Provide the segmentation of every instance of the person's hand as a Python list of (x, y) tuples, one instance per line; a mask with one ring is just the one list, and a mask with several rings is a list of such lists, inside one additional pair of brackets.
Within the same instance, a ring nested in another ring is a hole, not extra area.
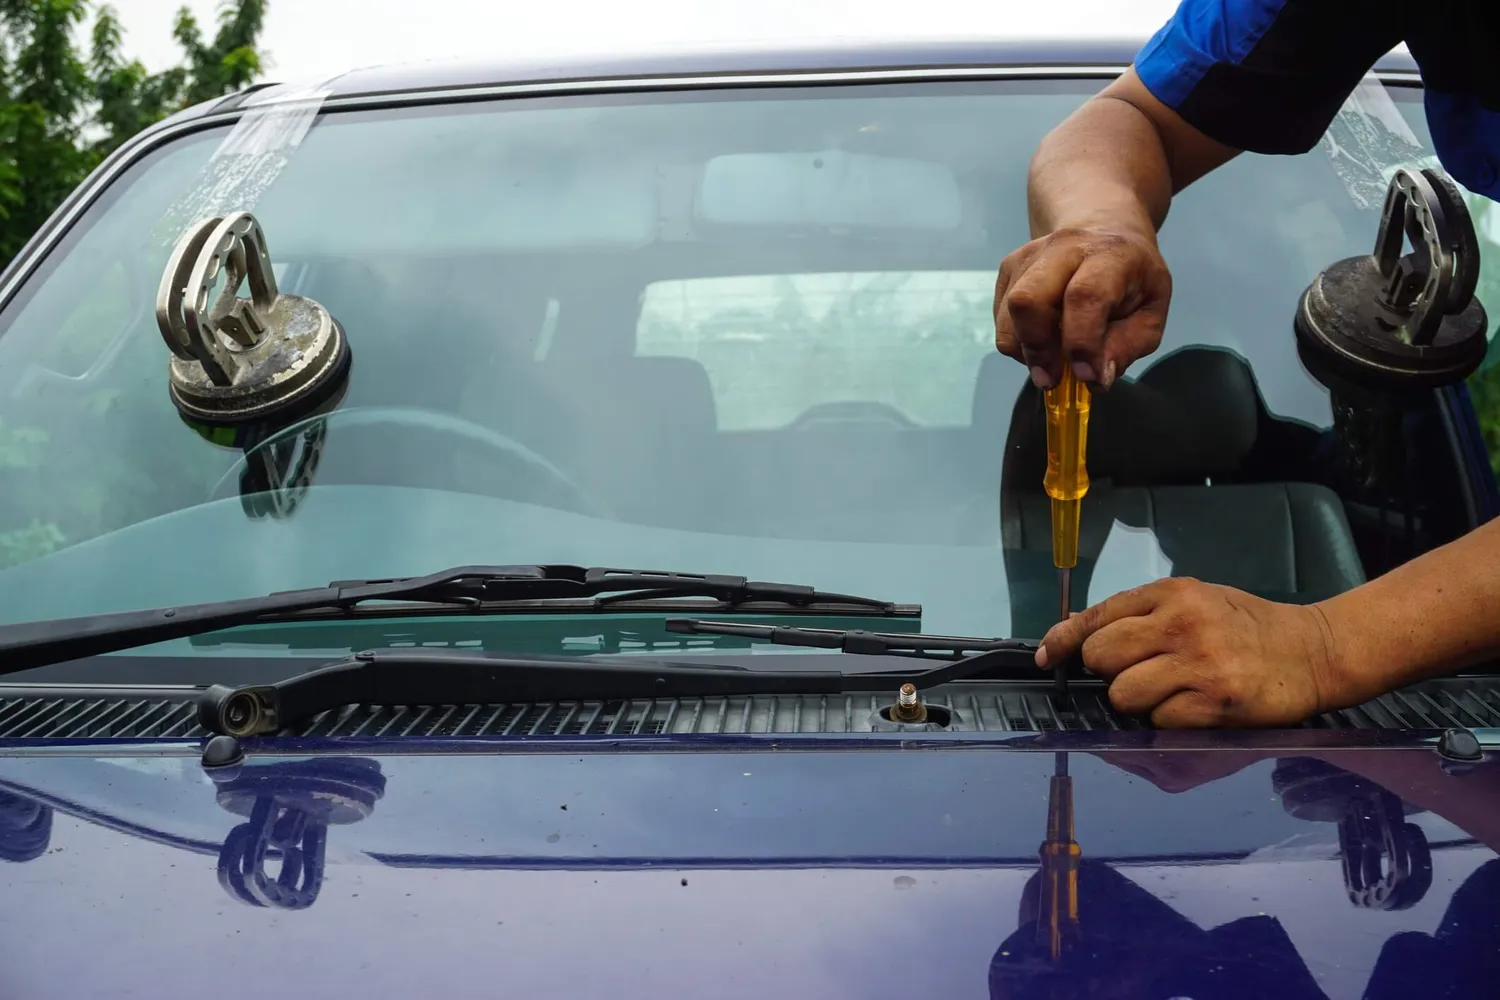
[(1117, 594), (1055, 625), (1045, 636), (1035, 659), (1044, 668), (1081, 652), (1084, 667), (1110, 682), (1109, 695), (1113, 707), (1125, 714), (1147, 716), (1162, 728), (1293, 725), (1343, 702), (1335, 686), (1334, 641), (1320, 607), (1273, 603), (1231, 588), (1184, 578), (1169, 578)]
[(1037, 388), (1047, 389), (1059, 382), (1064, 362), (1071, 362), (1079, 380), (1105, 390), (1135, 360), (1154, 351), (1161, 341), (1172, 290), (1171, 276), (1152, 235), (1142, 234), (1123, 228), (1063, 228), (1014, 250), (1001, 264), (995, 289), (994, 312), (997, 350), (1026, 364)]

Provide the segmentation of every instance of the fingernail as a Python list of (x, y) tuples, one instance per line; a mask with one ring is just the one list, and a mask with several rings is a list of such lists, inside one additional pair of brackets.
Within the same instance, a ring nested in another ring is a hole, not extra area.
[(1036, 666), (1040, 668), (1045, 668), (1047, 663), (1047, 653), (1045, 645), (1039, 647), (1034, 656)]
[(1032, 366), (1030, 369), (1030, 376), (1032, 381), (1037, 388), (1044, 390), (1051, 388), (1051, 379), (1047, 371), (1039, 366)]
[(1109, 388), (1112, 384), (1116, 375), (1116, 364), (1115, 360), (1111, 359), (1106, 362), (1104, 370), (1102, 384), (1105, 388)]
[(1081, 381), (1088, 383), (1092, 383), (1095, 379), (1095, 372), (1092, 366), (1086, 362), (1082, 361), (1075, 361), (1072, 366), (1075, 376)]

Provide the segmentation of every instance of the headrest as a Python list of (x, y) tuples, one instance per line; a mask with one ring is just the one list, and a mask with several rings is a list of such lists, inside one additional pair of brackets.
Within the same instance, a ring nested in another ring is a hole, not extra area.
[[(1122, 378), (1106, 393), (1094, 396), (1090, 420), (1087, 463), (1091, 477), (1112, 479), (1122, 484), (1170, 481), (1229, 472), (1237, 468), (1254, 445), (1263, 405), (1248, 363), (1233, 353), (1219, 348), (1190, 347), (1160, 358), (1138, 378)], [(1010, 416), (1005, 475), (1010, 483), (1024, 482), (1033, 475), (1039, 485), (1046, 463), (1045, 423), (1041, 392), (1024, 379), (1024, 368), (1013, 360), (996, 354), (986, 359), (986, 367), (1009, 366), (1021, 374), (1021, 385)], [(982, 415), (994, 412), (994, 404), (975, 396), (976, 428)]]

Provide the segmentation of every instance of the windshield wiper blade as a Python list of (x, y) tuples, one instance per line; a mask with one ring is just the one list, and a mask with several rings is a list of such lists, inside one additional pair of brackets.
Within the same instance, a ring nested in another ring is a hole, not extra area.
[(844, 673), (845, 690), (853, 690), (848, 684), (878, 679), (888, 684), (910, 683), (921, 690), (995, 670), (1036, 669), (1035, 656), (1039, 642), (1010, 638), (988, 638), (891, 633), (709, 621), (696, 619), (668, 619), (664, 624), (667, 631), (682, 634), (727, 635), (759, 639), (776, 644), (812, 648), (829, 648), (856, 655), (876, 655), (948, 661), (946, 665), (910, 673), (888, 671)]
[(1037, 643), (1019, 639), (946, 636), (911, 633), (886, 633), (857, 630), (765, 625), (750, 623), (709, 621), (690, 619), (666, 619), (664, 626), (667, 631), (680, 634), (722, 635), (756, 639), (782, 645), (811, 648), (830, 648), (857, 655), (883, 655), (950, 660), (964, 660), (974, 655), (998, 652), (1033, 657), (1038, 647)]
[[(745, 577), (557, 565), (460, 566), (421, 577), (332, 582), (328, 587), (276, 593), (256, 598), (15, 624), (0, 626), (0, 675), (243, 625), (298, 620), (312, 614), (350, 618), (367, 601), (448, 606), (481, 613), (520, 605), (538, 612), (548, 611), (548, 602), (585, 599), (585, 603), (554, 609), (572, 612), (608, 611), (629, 600), (632, 610), (659, 598), (706, 597), (720, 601), (727, 611), (764, 605), (797, 610), (839, 610), (846, 615), (921, 616), (921, 606), (902, 605), (871, 598), (823, 592), (808, 586), (749, 581)], [(387, 606), (379, 614), (393, 616), (404, 612)]]

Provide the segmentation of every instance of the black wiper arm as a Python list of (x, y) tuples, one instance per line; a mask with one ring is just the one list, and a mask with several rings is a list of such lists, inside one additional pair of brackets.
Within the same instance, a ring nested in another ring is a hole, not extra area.
[(370, 651), (270, 685), (207, 688), (199, 698), (199, 720), (209, 731), (234, 736), (267, 735), (294, 727), (323, 712), (349, 705), (380, 706), (447, 705), (452, 706), (786, 694), (836, 694), (873, 691), (895, 692), (907, 682), (922, 690), (996, 669), (1034, 668), (1035, 643), (1025, 641), (772, 626), (671, 618), (665, 627), (675, 633), (736, 635), (803, 647), (838, 648), (844, 652), (949, 661), (940, 666), (908, 671), (776, 671), (721, 664), (675, 663), (633, 656), (618, 658), (550, 656), (518, 657), (447, 649)]
[(553, 565), (463, 566), (420, 577), (332, 582), (328, 587), (277, 593), (250, 599), (89, 616), (0, 626), (0, 675), (248, 624), (295, 620), (310, 613), (352, 615), (360, 604), (375, 601), (456, 606), (477, 612), (527, 602), (541, 602), (534, 610), (547, 611), (545, 602), (578, 598), (595, 599), (583, 606), (569, 606), (570, 611), (605, 610), (621, 602), (692, 596), (714, 598), (730, 609), (761, 603), (795, 608), (836, 607), (846, 614), (921, 615), (921, 607), (820, 591), (808, 586), (748, 581), (745, 577)]
[(1035, 642), (781, 627), (676, 619), (667, 622), (668, 629), (677, 633), (745, 635), (791, 645), (844, 649), (848, 652), (947, 660), (943, 665), (910, 671), (776, 671), (713, 663), (676, 663), (640, 657), (509, 656), (450, 649), (369, 651), (267, 686), (210, 686), (198, 697), (199, 720), (208, 731), (237, 737), (273, 734), (302, 724), (321, 713), (347, 706), (465, 706), (781, 694), (840, 694), (877, 691), (893, 694), (906, 682), (922, 690), (996, 669), (1034, 668)]
[(674, 698), (787, 693), (839, 693), (846, 679), (839, 672), (753, 670), (729, 664), (685, 664), (631, 656), (617, 659), (536, 656), (512, 657), (448, 649), (371, 651), (268, 685), (236, 687), (213, 685), (198, 697), (198, 719), (208, 731), (237, 737), (273, 734), (299, 725), (321, 713), (346, 706), (474, 706), (531, 703), (597, 701), (643, 698)]
[[(924, 689), (996, 668), (1030, 664), (1035, 645), (1011, 640), (974, 640), (852, 632), (854, 651), (927, 656), (899, 650), (902, 645), (918, 646), (991, 644), (987, 650), (936, 667), (907, 672), (776, 671), (713, 663), (677, 663), (634, 656), (614, 658), (551, 656), (520, 657), (447, 649), (369, 651), (272, 684), (235, 687), (212, 685), (198, 697), (200, 723), (211, 732), (239, 737), (272, 734), (301, 725), (321, 713), (347, 706), (474, 706), (642, 699), (671, 699), (788, 694), (800, 695), (884, 691), (893, 695), (904, 682)], [(707, 630), (739, 626), (733, 623), (694, 622)], [(779, 630), (822, 634), (832, 630)]]

